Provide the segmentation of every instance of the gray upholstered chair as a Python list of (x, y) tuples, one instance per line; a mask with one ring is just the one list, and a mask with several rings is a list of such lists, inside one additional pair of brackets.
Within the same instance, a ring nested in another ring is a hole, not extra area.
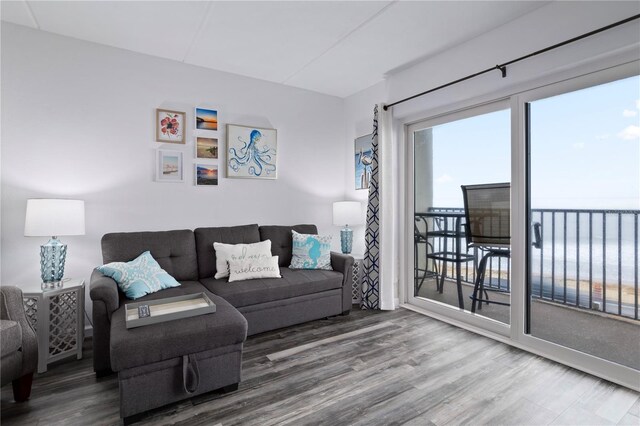
[(33, 375), (37, 367), (38, 351), (36, 334), (26, 316), (23, 303), (22, 291), (18, 287), (2, 286), (0, 290), (0, 333), (1, 369), (0, 374), (2, 387), (12, 381), (13, 387), (14, 399), (18, 402), (26, 401), (30, 397)]

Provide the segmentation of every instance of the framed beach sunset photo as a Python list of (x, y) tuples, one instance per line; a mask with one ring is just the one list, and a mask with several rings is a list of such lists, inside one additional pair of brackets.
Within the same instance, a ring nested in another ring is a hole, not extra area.
[(161, 182), (184, 182), (183, 161), (183, 152), (170, 150), (158, 149), (156, 152), (156, 181)]
[(213, 186), (218, 185), (218, 165), (202, 164), (195, 164), (195, 186)]
[(200, 130), (207, 130), (218, 131), (218, 114), (217, 110), (201, 108), (195, 107), (195, 129)]
[(183, 112), (160, 109), (156, 109), (156, 142), (185, 144), (185, 135), (184, 131), (185, 127), (185, 113)]
[(198, 136), (195, 137), (195, 141), (196, 159), (218, 159), (218, 138), (213, 138)]
[(227, 177), (236, 178), (277, 179), (277, 130), (247, 126), (227, 124)]

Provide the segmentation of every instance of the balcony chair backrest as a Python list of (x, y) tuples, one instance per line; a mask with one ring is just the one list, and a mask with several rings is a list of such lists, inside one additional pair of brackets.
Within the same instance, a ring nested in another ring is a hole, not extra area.
[(510, 243), (510, 183), (498, 183), (494, 184), (465, 185), (461, 186), (463, 194), (465, 213), (465, 229), (467, 244), (474, 246), (497, 247), (508, 247)]

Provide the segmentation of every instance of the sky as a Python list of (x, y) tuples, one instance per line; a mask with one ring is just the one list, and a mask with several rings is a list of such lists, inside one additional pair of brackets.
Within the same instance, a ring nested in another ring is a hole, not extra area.
[[(640, 77), (636, 76), (614, 82), (531, 102), (531, 208), (640, 209)], [(460, 185), (510, 181), (510, 110), (503, 110), (433, 127), (434, 206), (449, 207), (463, 207)]]

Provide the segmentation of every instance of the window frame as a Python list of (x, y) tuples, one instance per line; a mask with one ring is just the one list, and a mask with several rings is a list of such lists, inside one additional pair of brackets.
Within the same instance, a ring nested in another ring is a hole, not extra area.
[[(408, 163), (407, 161), (408, 185), (409, 203), (406, 210), (407, 215), (404, 221), (411, 225), (411, 239), (407, 234), (407, 253), (413, 253), (413, 228), (415, 203), (414, 196), (415, 191), (414, 172), (415, 161), (414, 154), (414, 133), (426, 129), (432, 128), (437, 126), (487, 114), (510, 109), (509, 99), (505, 98), (479, 105), (461, 109), (427, 119), (418, 121), (406, 126), (406, 134), (408, 143), (407, 147)], [(503, 336), (508, 336), (510, 325), (479, 315), (470, 314), (468, 310), (462, 311), (458, 308), (438, 301), (417, 297), (413, 293), (412, 288), (407, 287), (405, 291), (407, 296), (405, 302), (420, 308), (425, 308), (437, 314), (446, 316), (469, 325), (486, 329)], [(413, 255), (407, 256), (409, 264), (409, 271), (413, 272)], [(412, 281), (407, 280), (408, 285), (413, 286)], [(407, 277), (414, 276), (407, 272)]]

